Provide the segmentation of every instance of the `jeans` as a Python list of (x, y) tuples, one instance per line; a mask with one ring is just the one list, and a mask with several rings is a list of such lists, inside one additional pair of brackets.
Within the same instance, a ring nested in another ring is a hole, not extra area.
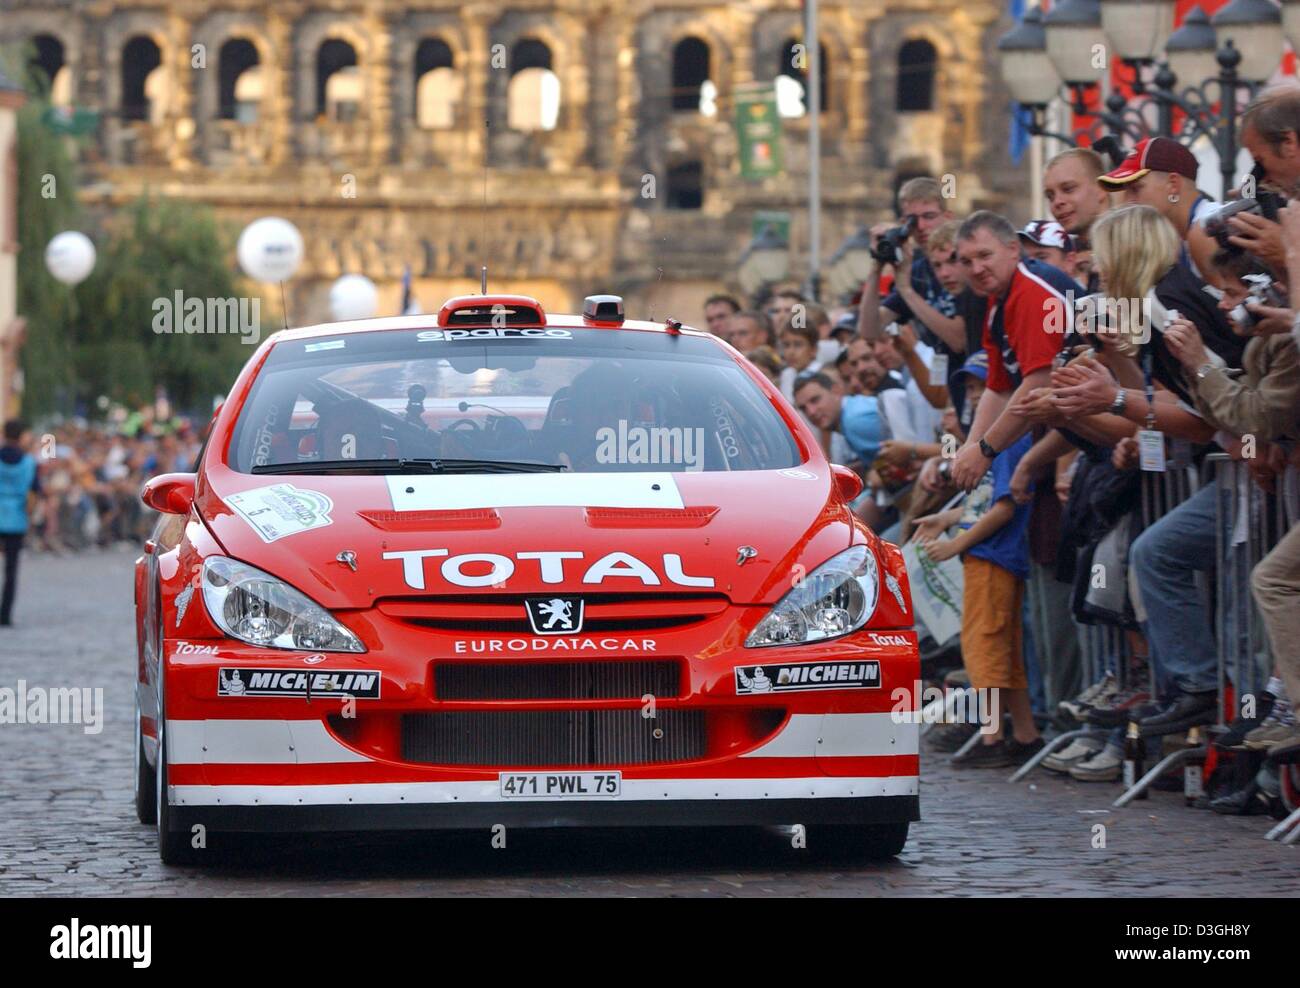
[(12, 609), (16, 592), (19, 555), (23, 546), (24, 534), (0, 533), (0, 548), (3, 552), (4, 564), (4, 576), (3, 589), (0, 593), (0, 625), (8, 625), (11, 621)]
[(1032, 622), (1030, 602), (1027, 593), (1022, 611), (1023, 631), (1023, 654), (1032, 712), (1035, 717), (1045, 717), (1047, 713), (1044, 678), (1039, 660)]
[(1217, 487), (1210, 483), (1144, 531), (1132, 545), (1131, 556), (1147, 618), (1146, 629), (1158, 678), (1185, 693), (1214, 692), (1218, 684), (1216, 644), (1207, 601), (1196, 583), (1196, 571), (1209, 571), (1216, 555), (1216, 509)]

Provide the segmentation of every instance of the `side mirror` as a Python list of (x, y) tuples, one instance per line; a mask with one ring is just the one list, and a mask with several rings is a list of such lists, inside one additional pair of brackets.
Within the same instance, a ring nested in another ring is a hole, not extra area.
[(845, 502), (850, 502), (860, 495), (864, 488), (864, 483), (862, 479), (856, 472), (845, 466), (832, 463), (831, 468), (833, 480), (837, 490)]
[(141, 494), (141, 499), (146, 505), (162, 513), (185, 515), (190, 513), (195, 495), (196, 473), (169, 473), (154, 477), (146, 482)]

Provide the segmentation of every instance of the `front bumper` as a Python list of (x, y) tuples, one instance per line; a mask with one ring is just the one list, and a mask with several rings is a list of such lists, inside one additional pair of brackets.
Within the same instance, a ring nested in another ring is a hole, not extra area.
[[(389, 648), (360, 655), (302, 656), (225, 641), (167, 642), (165, 714), (169, 815), (176, 830), (200, 825), (216, 831), (330, 831), (590, 826), (594, 827), (795, 824), (885, 824), (919, 819), (918, 723), (898, 713), (916, 709), (911, 699), (920, 667), (913, 632), (859, 633), (814, 649), (708, 649), (661, 640), (655, 656), (678, 655), (682, 671), (680, 691), (657, 700), (658, 720), (640, 718), (644, 698), (564, 700), (441, 700), (434, 681), (437, 663), (460, 660), (456, 647), (424, 639), (420, 648)], [(625, 722), (663, 726), (673, 741), (673, 712), (693, 712), (705, 721), (697, 749), (666, 760), (555, 762), (518, 758), (483, 764), (435, 764), (413, 758), (402, 724), (413, 717), (519, 718), (542, 711), (605, 716), (617, 710)], [(355, 700), (353, 717), (340, 697), (218, 695), (220, 670), (261, 667), (331, 673), (382, 670), (379, 696)], [(740, 666), (855, 662), (879, 663), (878, 685), (852, 689), (831, 681), (816, 689), (741, 694), (735, 669)], [(501, 772), (583, 772), (618, 769), (623, 779), (618, 797), (581, 798), (504, 797), (498, 780)], [(520, 661), (554, 661), (553, 654), (522, 654)], [(152, 733), (153, 717), (146, 717), (146, 743)]]

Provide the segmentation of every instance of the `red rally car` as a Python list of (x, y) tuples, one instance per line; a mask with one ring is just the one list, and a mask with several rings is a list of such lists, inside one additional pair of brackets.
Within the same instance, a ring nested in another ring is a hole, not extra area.
[(810, 429), (770, 383), (726, 343), (676, 324), (626, 321), (617, 296), (591, 296), (581, 316), (548, 316), (533, 298), (500, 295), (452, 298), (437, 314), (330, 324), (276, 333), (251, 357), (214, 420), (194, 473), (154, 477), (142, 498), (163, 514), (135, 569), (138, 646), (136, 803), (141, 822), (156, 824), (163, 861), (192, 861), (213, 832), (433, 829), (512, 827), (803, 824), (806, 836), (881, 857), (899, 852), (918, 813), (918, 727), (894, 694), (911, 697), (920, 666), (902, 554), (874, 536), (847, 507), (862, 487), (853, 471), (828, 463)]

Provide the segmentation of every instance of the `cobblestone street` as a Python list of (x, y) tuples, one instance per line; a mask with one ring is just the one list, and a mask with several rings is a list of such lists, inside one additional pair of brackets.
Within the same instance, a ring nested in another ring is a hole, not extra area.
[[(102, 734), (89, 735), (78, 725), (0, 725), (4, 813), (0, 818), (0, 892), (5, 895), (166, 896), (418, 895), (933, 896), (945, 895), (1242, 896), (1300, 894), (1300, 849), (1265, 841), (1266, 817), (1227, 818), (1185, 808), (1180, 793), (1156, 793), (1135, 808), (1111, 810), (1117, 786), (1079, 784), (1038, 773), (1026, 784), (1008, 785), (1004, 772), (956, 773), (923, 754), (922, 815), (901, 858), (885, 865), (818, 863), (774, 831), (693, 831), (667, 834), (510, 832), (506, 849), (492, 849), (488, 832), (448, 836), (350, 839), (280, 837), (241, 841), (207, 869), (172, 869), (159, 864), (153, 830), (137, 824), (132, 803), (132, 696), (135, 646), (131, 620), (131, 552), (119, 549), (80, 556), (25, 556), (14, 629), (0, 630), (0, 686), (103, 687), (105, 710)], [(1106, 847), (1093, 849), (1093, 827), (1106, 826)]]

